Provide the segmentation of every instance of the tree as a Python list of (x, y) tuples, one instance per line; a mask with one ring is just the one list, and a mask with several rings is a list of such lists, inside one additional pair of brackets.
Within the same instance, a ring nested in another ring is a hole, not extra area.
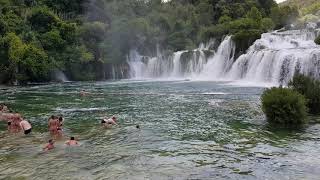
[(57, 25), (59, 21), (59, 18), (52, 12), (48, 9), (46, 8), (38, 8), (33, 10), (31, 15), (28, 20), (30, 23), (32, 27), (32, 29), (38, 32), (42, 33), (50, 31), (53, 27)]
[(299, 12), (297, 7), (286, 6), (278, 7), (276, 6), (271, 9), (271, 17), (273, 21), (274, 21), (277, 28), (285, 27), (286, 26), (290, 25), (294, 22), (296, 21), (296, 20), (299, 16)]
[(262, 16), (259, 10), (257, 9), (259, 8), (253, 7), (252, 7), (250, 11), (247, 13), (246, 17), (249, 18), (250, 18), (254, 20), (258, 23), (261, 23), (262, 17)]

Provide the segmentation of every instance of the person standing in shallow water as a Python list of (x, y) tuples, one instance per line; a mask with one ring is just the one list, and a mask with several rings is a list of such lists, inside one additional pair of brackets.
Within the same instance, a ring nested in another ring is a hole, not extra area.
[(48, 126), (49, 130), (51, 136), (56, 136), (58, 134), (59, 122), (57, 117), (53, 115), (49, 118), (48, 122)]
[(7, 124), (7, 129), (9, 133), (16, 133), (16, 131), (14, 127), (15, 126), (13, 126), (11, 121), (8, 121)]
[(62, 137), (62, 133), (63, 129), (62, 130), (63, 122), (63, 118), (61, 115), (58, 120), (57, 135), (58, 137)]
[(22, 130), (23, 130), (25, 135), (30, 134), (32, 130), (32, 128), (31, 124), (27, 121), (23, 119), (21, 119), (23, 120), (19, 123)]
[(12, 132), (17, 133), (21, 132), (19, 131), (22, 130), (20, 123), (22, 119), (21, 115), (17, 115), (15, 116), (11, 116), (13, 117), (9, 118), (9, 122), (11, 122), (11, 126), (10, 124), (12, 131)]

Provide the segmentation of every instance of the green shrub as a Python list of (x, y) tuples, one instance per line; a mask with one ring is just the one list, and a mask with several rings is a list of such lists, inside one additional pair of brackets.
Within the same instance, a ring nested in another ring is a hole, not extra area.
[(304, 96), (297, 92), (291, 89), (285, 88), (279, 87), (281, 88), (275, 88), (267, 89), (262, 95), (262, 107), (263, 111), (266, 115), (268, 121), (272, 123), (293, 126), (303, 124), (307, 122), (306, 118), (307, 114), (306, 101)]
[(314, 114), (320, 114), (320, 81), (314, 79), (310, 77), (299, 74), (296, 74), (293, 79), (289, 82), (289, 87), (304, 95), (307, 101), (307, 105), (309, 109), (309, 113)]
[(320, 35), (315, 39), (315, 43), (319, 45), (320, 45)]

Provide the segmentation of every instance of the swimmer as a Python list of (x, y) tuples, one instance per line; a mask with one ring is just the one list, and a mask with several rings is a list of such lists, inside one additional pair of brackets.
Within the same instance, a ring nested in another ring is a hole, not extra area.
[(65, 144), (69, 146), (74, 146), (78, 145), (78, 142), (76, 141), (74, 137), (70, 137), (70, 140), (66, 141), (66, 143)]
[(48, 125), (49, 131), (52, 136), (54, 136), (58, 134), (59, 122), (57, 117), (53, 115), (49, 118), (48, 123)]
[(81, 90), (80, 92), (80, 96), (85, 96), (89, 94), (89, 93), (84, 90)]
[(140, 129), (140, 126), (138, 125), (135, 126), (137, 127), (135, 128)]
[(22, 119), (20, 123), (19, 123), (22, 130), (24, 130), (24, 134), (26, 135), (31, 133), (32, 129), (32, 128), (31, 124), (27, 121), (23, 119)]
[(0, 112), (3, 113), (8, 113), (9, 111), (8, 107), (4, 104), (0, 104)]
[(22, 116), (18, 113), (14, 113), (9, 111), (9, 112), (4, 113), (0, 113), (0, 120), (10, 121), (14, 119), (15, 118), (19, 118)]
[(14, 126), (13, 126), (11, 121), (8, 121), (7, 124), (7, 129), (9, 133), (15, 133), (15, 131)]
[(11, 123), (11, 131), (15, 133), (19, 133), (21, 129), (21, 127), (20, 122), (22, 121), (22, 117), (20, 116), (11, 116), (13, 117), (9, 118), (9, 120)]
[(43, 149), (44, 151), (48, 151), (54, 149), (55, 147), (54, 146), (54, 142), (51, 138)]
[(63, 129), (62, 130), (63, 122), (63, 118), (60, 116), (58, 120), (57, 135), (58, 137), (62, 137), (62, 133)]
[(59, 122), (59, 127), (60, 129), (63, 125), (63, 120), (64, 120), (62, 116), (60, 116), (58, 120)]
[(116, 117), (114, 115), (112, 118), (106, 119), (106, 118), (101, 121), (101, 123), (104, 127), (109, 128), (110, 128), (114, 125), (117, 125), (116, 121)]

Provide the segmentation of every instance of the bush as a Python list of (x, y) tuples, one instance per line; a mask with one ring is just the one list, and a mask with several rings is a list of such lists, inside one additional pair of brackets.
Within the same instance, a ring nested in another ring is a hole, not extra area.
[(307, 101), (307, 105), (309, 109), (309, 113), (319, 115), (320, 113), (320, 81), (314, 79), (310, 77), (305, 76), (300, 74), (296, 74), (293, 78), (289, 83), (289, 87), (304, 95)]
[(315, 43), (319, 45), (320, 45), (320, 35), (315, 39)]
[(303, 124), (307, 122), (306, 118), (307, 114), (306, 101), (304, 96), (297, 92), (291, 89), (285, 88), (279, 87), (281, 88), (275, 88), (267, 89), (262, 95), (262, 107), (263, 111), (266, 115), (268, 121), (272, 123), (293, 126)]

